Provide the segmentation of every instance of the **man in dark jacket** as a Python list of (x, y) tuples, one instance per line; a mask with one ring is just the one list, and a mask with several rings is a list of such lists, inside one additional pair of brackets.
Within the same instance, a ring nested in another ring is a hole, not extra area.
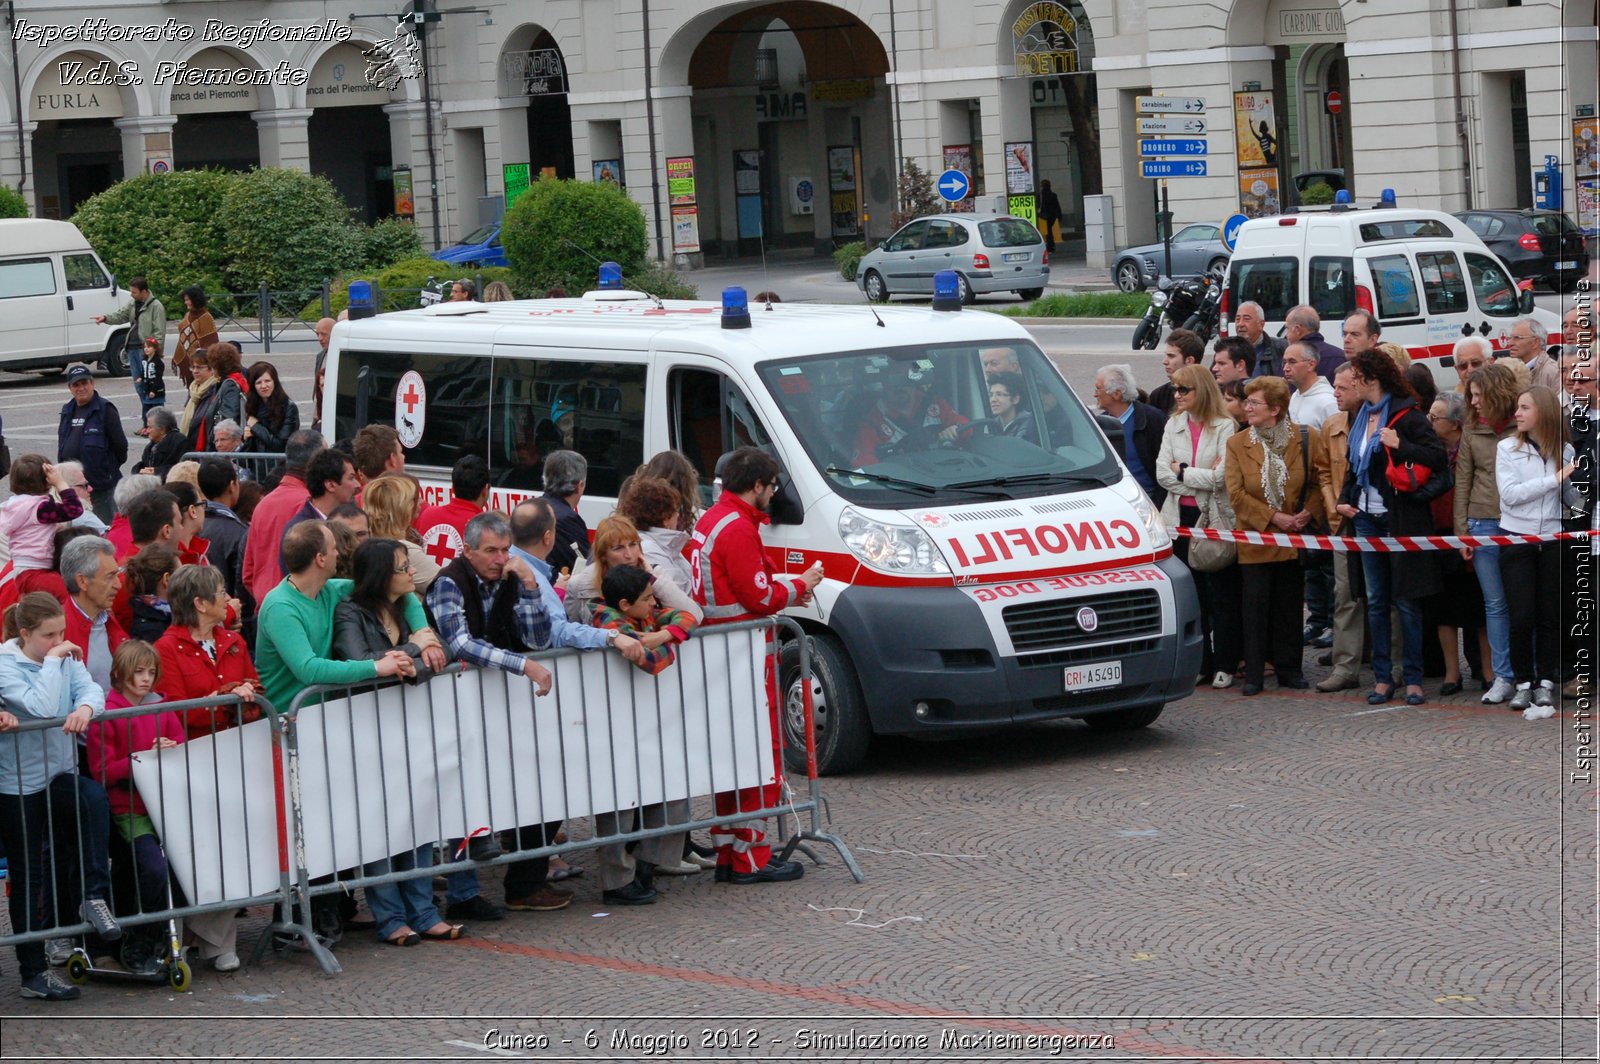
[(1315, 309), (1307, 305), (1300, 305), (1291, 309), (1286, 317), (1285, 335), (1286, 344), (1303, 343), (1312, 345), (1318, 353), (1317, 372), (1332, 383), (1338, 367), (1347, 360), (1343, 349), (1328, 342), (1320, 331), (1321, 327), (1320, 317)]
[(92, 372), (85, 366), (77, 365), (68, 372), (68, 384), (72, 397), (61, 409), (58, 430), (58, 461), (77, 461), (82, 463), (86, 480), (93, 490), (93, 510), (102, 521), (109, 523), (114, 516), (112, 492), (122, 475), (121, 468), (127, 461), (128, 443), (116, 406), (97, 393)]
[(202, 537), (208, 542), (207, 555), (209, 561), (223, 576), (227, 594), (241, 603), (240, 612), (245, 639), (253, 646), (255, 627), (255, 601), (243, 579), (242, 571), (248, 527), (233, 511), (240, 494), (240, 481), (234, 464), (223, 458), (206, 458), (201, 461), (198, 476), (199, 487), (206, 500)]
[(586, 490), (587, 460), (575, 451), (560, 450), (550, 453), (546, 458), (543, 469), (544, 498), (549, 501), (556, 514), (556, 544), (546, 560), (556, 574), (569, 570), (580, 556), (586, 559), (590, 557), (589, 528), (577, 509)]
[(1167, 416), (1161, 411), (1137, 400), (1137, 387), (1130, 365), (1120, 364), (1103, 367), (1096, 375), (1094, 396), (1102, 411), (1121, 422), (1123, 440), (1122, 457), (1130, 472), (1149, 496), (1157, 509), (1164, 503), (1167, 492), (1157, 484), (1154, 475)]
[(1288, 342), (1285, 338), (1269, 336), (1265, 327), (1265, 313), (1260, 304), (1247, 300), (1239, 306), (1234, 318), (1234, 335), (1247, 341), (1252, 347), (1255, 355), (1253, 377), (1266, 376), (1282, 376), (1282, 357)]

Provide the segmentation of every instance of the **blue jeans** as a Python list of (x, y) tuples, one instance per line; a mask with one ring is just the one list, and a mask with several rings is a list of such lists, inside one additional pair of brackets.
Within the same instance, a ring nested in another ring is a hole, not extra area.
[[(1500, 546), (1481, 546), (1474, 549), (1472, 563), (1481, 589), (1485, 607), (1485, 626), (1491, 653), (1491, 667), (1495, 677), (1511, 682), (1514, 674), (1510, 651), (1511, 631), (1510, 612), (1500, 568)], [(1469, 536), (1484, 536), (1501, 534), (1503, 530), (1496, 520), (1467, 518)]]
[(125, 350), (125, 355), (134, 392), (141, 404), (141, 412), (150, 406), (143, 381), (144, 367), (144, 361), (142, 355), (142, 346), (128, 346)]
[[(1387, 553), (1363, 552), (1361, 557), (1367, 595), (1367, 614), (1372, 652), (1372, 663), (1376, 684), (1387, 686), (1392, 683), (1391, 635), (1390, 608), (1394, 607), (1400, 615), (1403, 652), (1402, 671), (1405, 684), (1421, 686), (1423, 679), (1423, 621), (1420, 599), (1392, 599), (1392, 557)], [(1358, 514), (1355, 519), (1355, 531), (1358, 536), (1387, 536), (1389, 524), (1387, 515)]]
[[(379, 937), (387, 938), (403, 926), (409, 926), (413, 931), (424, 932), (442, 922), (433, 900), (431, 876), (422, 876), (394, 883), (364, 887), (367, 904), (373, 915)], [(427, 844), (412, 852), (403, 853), (365, 865), (362, 870), (364, 875), (380, 875), (392, 871), (399, 872), (431, 867), (433, 845)]]

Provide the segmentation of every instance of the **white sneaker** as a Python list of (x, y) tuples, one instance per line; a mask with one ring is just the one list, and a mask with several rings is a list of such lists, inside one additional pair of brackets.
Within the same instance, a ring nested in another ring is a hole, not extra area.
[(1533, 704), (1523, 711), (1523, 719), (1530, 721), (1544, 719), (1554, 716), (1555, 711), (1554, 707), (1548, 704)]
[(230, 972), (238, 970), (242, 964), (236, 952), (231, 951), (216, 956), (212, 961), (212, 967), (219, 972)]
[(1509, 707), (1512, 711), (1522, 711), (1527, 709), (1532, 705), (1533, 695), (1530, 683), (1519, 683), (1514, 695), (1510, 702)]
[(1482, 696), (1481, 703), (1487, 705), (1496, 705), (1505, 703), (1514, 694), (1516, 689), (1511, 682), (1502, 677), (1496, 677), (1490, 689)]
[(1553, 709), (1555, 702), (1555, 692), (1553, 683), (1547, 680), (1541, 682), (1541, 684), (1534, 692), (1533, 704), (1537, 707), (1549, 707)]
[(1211, 685), (1214, 689), (1225, 689), (1231, 687), (1234, 681), (1234, 677), (1230, 673), (1223, 671), (1218, 671), (1213, 678)]
[(67, 938), (55, 938), (46, 941), (45, 946), (47, 961), (53, 967), (60, 967), (66, 965), (75, 950), (74, 940)]

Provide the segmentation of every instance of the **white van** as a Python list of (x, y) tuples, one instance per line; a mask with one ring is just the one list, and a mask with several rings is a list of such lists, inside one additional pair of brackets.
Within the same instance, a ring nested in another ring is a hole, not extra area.
[(1245, 300), (1262, 305), (1270, 334), (1275, 335), (1293, 305), (1308, 304), (1320, 313), (1325, 340), (1339, 347), (1343, 318), (1361, 308), (1375, 314), (1382, 327), (1381, 339), (1403, 345), (1414, 360), (1424, 361), (1441, 384), (1454, 384), (1452, 346), (1464, 336), (1483, 335), (1499, 350), (1506, 347), (1512, 323), (1525, 315), (1540, 321), (1548, 332), (1560, 332), (1560, 317), (1533, 305), (1531, 291), (1520, 292), (1505, 266), (1464, 222), (1447, 213), (1429, 210), (1333, 208), (1248, 220), (1241, 226), (1226, 277), (1222, 308), (1224, 319)]
[[(723, 307), (709, 302), (579, 299), (441, 305), (340, 323), (333, 330), (323, 423), (339, 439), (370, 423), (395, 424), (431, 503), (448, 497), (450, 466), (465, 453), (488, 457), (494, 508), (505, 510), (540, 490), (544, 456), (565, 447), (586, 455), (590, 469), (581, 511), (591, 527), (613, 510), (620, 482), (653, 453), (675, 447), (698, 467), (707, 505), (719, 456), (745, 444), (769, 449), (786, 472), (764, 540), (777, 567), (796, 574), (820, 560), (827, 574), (811, 605), (791, 611), (813, 634), (817, 736), (823, 768), (840, 772), (859, 761), (873, 732), (948, 735), (1020, 721), (1077, 716), (1101, 728), (1141, 728), (1156, 719), (1165, 703), (1191, 694), (1201, 661), (1200, 623), (1193, 583), (1149, 500), (1119, 461), (1091, 416), (1022, 327), (1001, 316), (927, 309), (778, 305), (748, 313), (749, 328), (724, 327)], [(1029, 424), (1009, 421), (1007, 434), (993, 434), (982, 353), (997, 348), (1003, 366), (1013, 359)], [(796, 651), (782, 658), (790, 749), (803, 752)], [(883, 417), (886, 409), (907, 411), (905, 432)]]
[(0, 367), (11, 370), (60, 368), (77, 361), (102, 362), (111, 373), (126, 372), (122, 343), (130, 325), (97, 324), (93, 318), (116, 313), (132, 296), (120, 289), (80, 231), (72, 223), (41, 219), (0, 219)]

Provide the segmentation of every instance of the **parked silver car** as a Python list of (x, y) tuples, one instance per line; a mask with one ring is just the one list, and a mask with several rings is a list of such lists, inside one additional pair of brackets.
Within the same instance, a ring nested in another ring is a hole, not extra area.
[(977, 294), (1014, 291), (1026, 302), (1040, 297), (1049, 278), (1048, 257), (1040, 230), (1022, 219), (1005, 215), (964, 213), (922, 217), (909, 222), (861, 259), (857, 276), (862, 291), (874, 302), (886, 302), (893, 294), (932, 296), (934, 273), (953, 269), (959, 276), (962, 301), (971, 304)]
[[(1201, 223), (1186, 226), (1172, 235), (1172, 276), (1176, 279), (1198, 276), (1210, 272), (1221, 278), (1231, 255), (1222, 242), (1218, 225)], [(1164, 243), (1157, 242), (1120, 250), (1112, 263), (1112, 278), (1117, 287), (1123, 292), (1136, 292), (1153, 285), (1165, 271)]]

